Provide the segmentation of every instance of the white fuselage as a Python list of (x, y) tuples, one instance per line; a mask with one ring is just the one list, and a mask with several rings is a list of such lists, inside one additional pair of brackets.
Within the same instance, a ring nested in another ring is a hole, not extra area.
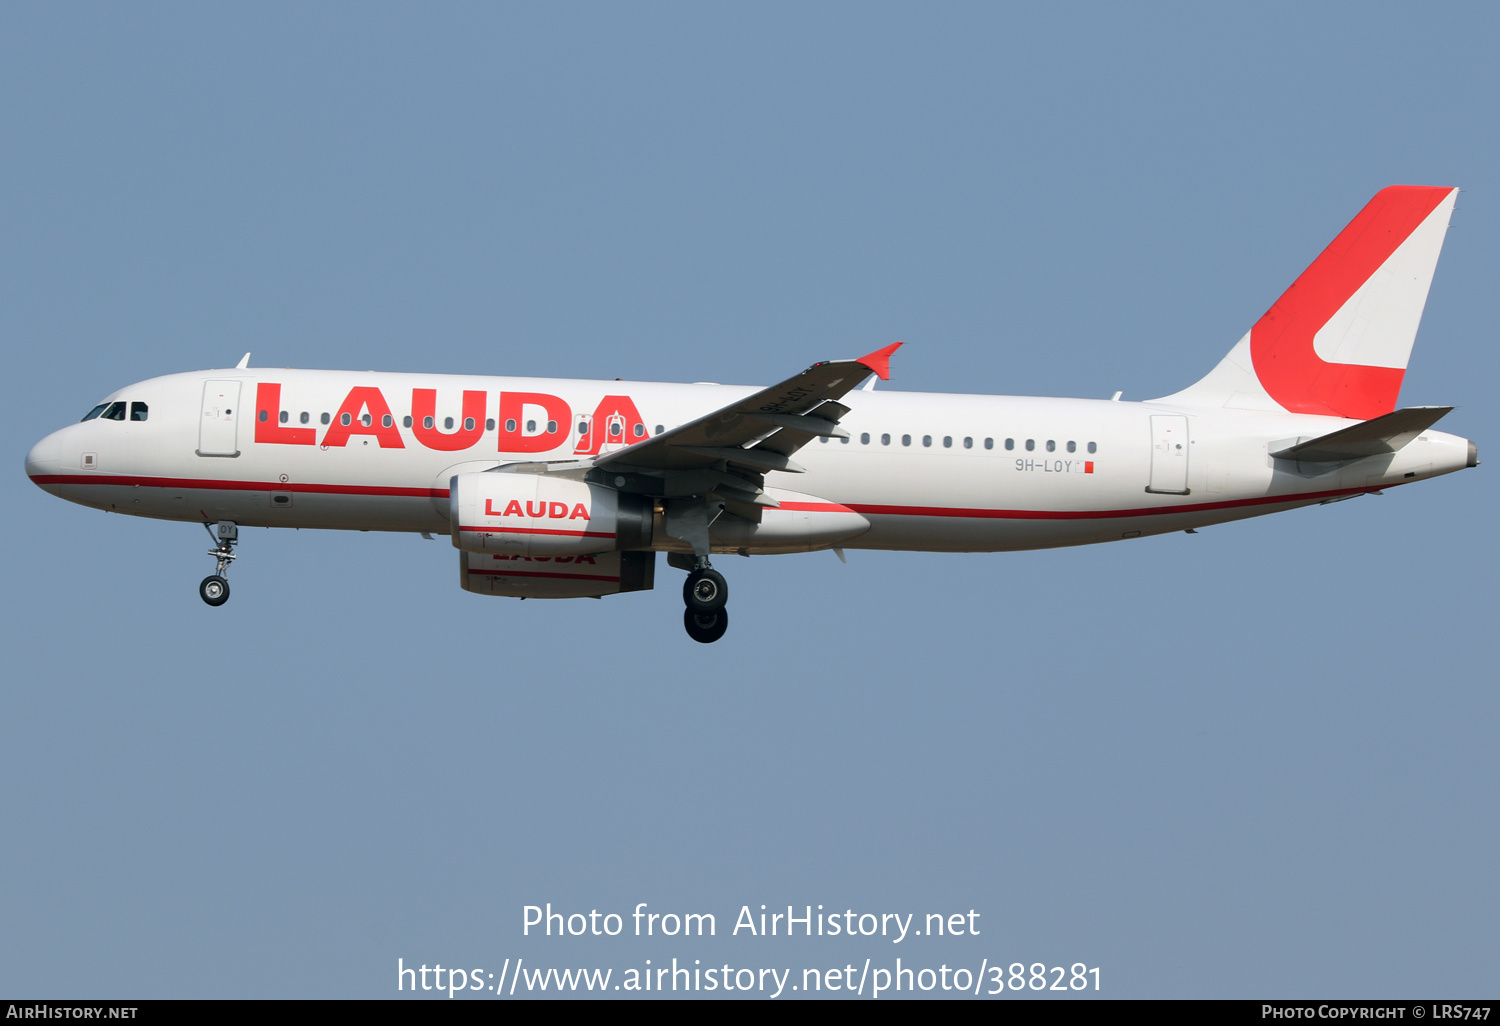
[[(448, 482), (453, 475), (517, 461), (571, 461), (618, 448), (712, 412), (756, 391), (744, 386), (295, 370), (235, 369), (167, 375), (121, 389), (108, 400), (146, 406), (145, 420), (90, 419), (48, 435), (27, 455), (26, 471), (43, 489), (73, 502), (116, 512), (166, 519), (259, 526), (448, 533)], [(795, 454), (805, 473), (771, 472), (765, 483), (846, 506), (869, 520), (869, 530), (842, 543), (845, 547), (940, 551), (1002, 551), (1091, 543), (1193, 528), (1353, 495), (1459, 470), (1472, 460), (1467, 440), (1431, 429), (1394, 454), (1335, 464), (1301, 465), (1271, 458), (1270, 452), (1353, 423), (1339, 418), (1118, 401), (856, 390), (844, 397), (846, 439), (818, 439)], [(424, 426), (423, 390), (431, 390), (431, 429)], [(265, 384), (280, 390), (271, 404)]]

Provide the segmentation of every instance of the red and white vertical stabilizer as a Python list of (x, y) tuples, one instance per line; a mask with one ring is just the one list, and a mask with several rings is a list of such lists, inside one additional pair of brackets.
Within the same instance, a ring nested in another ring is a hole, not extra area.
[(1290, 412), (1364, 420), (1393, 412), (1458, 191), (1447, 187), (1392, 186), (1380, 191), (1247, 333), (1211, 373), (1189, 388), (1156, 401), (1191, 406)]

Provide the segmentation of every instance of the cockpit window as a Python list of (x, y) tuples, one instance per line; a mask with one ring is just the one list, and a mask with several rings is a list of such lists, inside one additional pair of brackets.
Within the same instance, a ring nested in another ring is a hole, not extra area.
[(132, 402), (130, 406), (130, 421), (146, 421), (148, 418), (148, 405), (143, 402)]
[(101, 416), (104, 419), (119, 421), (125, 420), (126, 410), (126, 403), (122, 401), (118, 401), (109, 404)]
[(102, 414), (109, 404), (107, 403), (101, 403), (89, 411), (80, 421), (85, 422), (97, 418)]

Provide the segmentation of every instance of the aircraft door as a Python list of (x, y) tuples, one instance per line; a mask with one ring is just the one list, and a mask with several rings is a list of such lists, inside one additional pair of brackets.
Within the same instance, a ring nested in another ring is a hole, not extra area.
[(600, 451), (605, 452), (614, 451), (624, 447), (630, 443), (625, 434), (628, 426), (624, 416), (617, 413), (608, 415), (604, 429), (603, 441)]
[(1189, 494), (1187, 480), (1189, 444), (1187, 416), (1182, 415), (1152, 415), (1151, 420), (1152, 448), (1151, 453), (1150, 482), (1146, 488), (1147, 492), (1169, 494)]
[(237, 424), (241, 418), (239, 410), (241, 382), (236, 380), (209, 380), (204, 382), (200, 436), (197, 454), (201, 456), (236, 457), (240, 454), (237, 445)]

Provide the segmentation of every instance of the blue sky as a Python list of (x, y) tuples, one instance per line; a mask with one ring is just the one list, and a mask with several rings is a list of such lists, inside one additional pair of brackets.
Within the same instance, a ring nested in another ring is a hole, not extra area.
[[(0, 639), (0, 993), (42, 996), (394, 997), (396, 960), (498, 969), (504, 959), (621, 969), (673, 959), (819, 968), (860, 962), (1097, 964), (1108, 996), (1422, 996), (1494, 992), (1497, 895), (1494, 476), (1489, 466), (1386, 495), (1135, 543), (1016, 555), (816, 554), (732, 561), (736, 625), (719, 645), (685, 640), (674, 585), (602, 602), (521, 603), (462, 594), (447, 542), (367, 534), (246, 532), (229, 606), (208, 610), (194, 588), (210, 567), (201, 528), (107, 516), (45, 496), (20, 471), (26, 448), (126, 382), (231, 363), (249, 349), (259, 365), (765, 383), (902, 338), (892, 389), (1146, 398), (1176, 390), (1208, 370), (1375, 191), (1393, 182), (1463, 187), (1401, 399), (1459, 406), (1444, 428), (1495, 446), (1493, 294), (1500, 228), (1495, 11), (1483, 5), (494, 5), (69, 5), (0, 9), (0, 319), (12, 392), (0, 415), (12, 446)], [(903, 942), (724, 937), (741, 905), (981, 914), (981, 936)], [(721, 936), (706, 940), (523, 938), (523, 905), (716, 913)]]

